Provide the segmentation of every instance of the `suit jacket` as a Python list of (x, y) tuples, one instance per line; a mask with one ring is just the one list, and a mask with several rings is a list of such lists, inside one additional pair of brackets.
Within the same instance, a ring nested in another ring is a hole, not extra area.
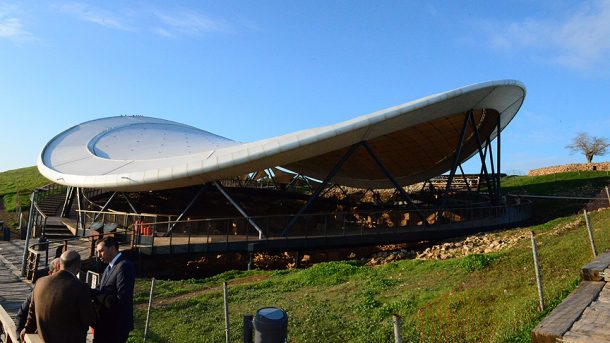
[(60, 343), (85, 342), (88, 329), (95, 319), (95, 314), (92, 306), (89, 288), (68, 271), (63, 270), (51, 276), (44, 277), (38, 280), (34, 289), (25, 327), (27, 333), (38, 333), (46, 343)]
[(133, 315), (133, 295), (135, 279), (135, 271), (132, 263), (122, 254), (99, 286), (97, 293), (94, 300), (97, 306), (98, 317), (96, 323), (94, 336), (95, 342), (124, 342), (130, 332), (134, 328)]

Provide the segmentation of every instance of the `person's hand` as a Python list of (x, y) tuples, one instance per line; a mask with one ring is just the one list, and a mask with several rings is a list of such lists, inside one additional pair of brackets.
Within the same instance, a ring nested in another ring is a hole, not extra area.
[(25, 336), (26, 332), (25, 329), (22, 329), (20, 333), (20, 338), (22, 342), (25, 342)]

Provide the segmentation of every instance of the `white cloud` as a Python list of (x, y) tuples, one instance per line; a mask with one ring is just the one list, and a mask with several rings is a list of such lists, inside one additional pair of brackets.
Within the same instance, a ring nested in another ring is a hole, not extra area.
[(595, 2), (583, 2), (575, 12), (560, 19), (530, 19), (505, 25), (488, 25), (491, 43), (495, 49), (520, 52), (524, 52), (535, 58), (540, 58), (548, 62), (579, 70), (590, 71), (608, 66), (610, 59), (610, 0), (600, 0)]
[(212, 32), (229, 32), (231, 31), (228, 25), (221, 20), (215, 20), (205, 16), (195, 11), (188, 10), (170, 11), (155, 11), (154, 14), (159, 22), (159, 26), (154, 28), (153, 31), (157, 34), (166, 37), (172, 37), (188, 35), (189, 36), (200, 36), (200, 35)]
[(23, 24), (21, 18), (18, 17), (19, 9), (15, 6), (4, 4), (0, 4), (0, 38), (4, 38), (9, 39), (16, 41), (22, 41), (32, 39), (33, 35), (25, 29)]
[(70, 15), (80, 20), (81, 20), (97, 24), (108, 28), (126, 31), (130, 31), (134, 28), (127, 24), (127, 20), (124, 18), (107, 10), (97, 7), (79, 3), (71, 3), (57, 6), (57, 8), (60, 12)]
[(113, 29), (124, 31), (145, 31), (147, 26), (154, 33), (160, 36), (168, 38), (172, 37), (189, 36), (200, 36), (207, 33), (216, 32), (230, 32), (231, 30), (227, 24), (222, 20), (218, 20), (212, 19), (196, 11), (184, 9), (180, 10), (153, 10), (145, 8), (131, 9), (125, 9), (119, 12), (86, 4), (74, 2), (57, 6), (56, 9), (60, 12), (71, 16), (78, 19)]

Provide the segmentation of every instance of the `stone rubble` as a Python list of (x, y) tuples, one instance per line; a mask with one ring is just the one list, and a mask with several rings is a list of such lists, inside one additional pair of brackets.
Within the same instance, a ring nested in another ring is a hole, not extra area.
[[(480, 254), (496, 252), (512, 247), (523, 240), (530, 240), (529, 230), (525, 228), (506, 231), (501, 231), (475, 234), (458, 240), (450, 241), (446, 241), (429, 247), (422, 251), (408, 250), (404, 249), (396, 250), (385, 250), (374, 254), (367, 258), (362, 258), (361, 261), (370, 266), (380, 265), (403, 259), (438, 260), (443, 260), (451, 258), (462, 257), (473, 254)], [(555, 235), (559, 235), (566, 231), (573, 229), (584, 224), (584, 219), (578, 216), (575, 220), (563, 225), (559, 225), (553, 229), (542, 234)]]

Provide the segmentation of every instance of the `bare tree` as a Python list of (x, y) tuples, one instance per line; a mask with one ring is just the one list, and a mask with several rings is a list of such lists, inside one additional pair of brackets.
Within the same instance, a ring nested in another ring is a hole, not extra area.
[(610, 144), (606, 138), (601, 138), (593, 136), (590, 136), (586, 133), (580, 133), (573, 139), (571, 144), (565, 147), (575, 153), (583, 153), (586, 158), (588, 163), (591, 163), (594, 156), (600, 156), (605, 155)]

